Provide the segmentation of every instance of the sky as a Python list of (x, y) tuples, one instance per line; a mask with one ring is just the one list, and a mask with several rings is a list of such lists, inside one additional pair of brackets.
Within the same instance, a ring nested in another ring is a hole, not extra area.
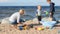
[[(39, 5), (44, 6), (49, 6), (49, 4), (45, 1), (47, 0), (0, 0), (0, 6), (35, 6)], [(60, 6), (60, 0), (52, 0), (56, 5), (54, 6)]]

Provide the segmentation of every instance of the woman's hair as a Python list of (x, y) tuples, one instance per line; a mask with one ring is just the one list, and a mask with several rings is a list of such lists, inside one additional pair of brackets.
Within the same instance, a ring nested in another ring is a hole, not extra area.
[(26, 11), (24, 9), (20, 9), (19, 11)]

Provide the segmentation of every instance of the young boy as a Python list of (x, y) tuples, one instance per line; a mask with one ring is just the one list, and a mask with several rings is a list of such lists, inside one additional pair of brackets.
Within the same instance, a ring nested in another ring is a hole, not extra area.
[(54, 18), (53, 17), (55, 11), (55, 7), (53, 6), (56, 5), (52, 2), (50, 1), (52, 0), (47, 0), (47, 1), (50, 5), (50, 17)]
[(36, 14), (38, 17), (39, 24), (40, 24), (41, 18), (41, 6), (39, 4), (37, 7), (37, 14)]

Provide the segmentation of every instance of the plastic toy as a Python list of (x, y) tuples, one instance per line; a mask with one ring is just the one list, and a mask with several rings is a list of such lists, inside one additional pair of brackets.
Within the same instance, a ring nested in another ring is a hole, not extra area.
[(23, 27), (21, 26), (18, 27), (20, 28), (18, 29), (23, 30)]
[(34, 29), (38, 30), (44, 30), (44, 28), (40, 27)]
[(24, 24), (23, 26), (19, 26), (19, 29), (22, 30), (27, 30), (31, 28), (33, 28), (33, 27), (32, 23), (31, 25), (28, 25)]

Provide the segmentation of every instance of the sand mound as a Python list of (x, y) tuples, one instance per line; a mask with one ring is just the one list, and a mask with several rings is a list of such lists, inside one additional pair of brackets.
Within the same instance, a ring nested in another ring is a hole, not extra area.
[(1, 24), (9, 24), (9, 18), (4, 18), (3, 20), (2, 18)]

